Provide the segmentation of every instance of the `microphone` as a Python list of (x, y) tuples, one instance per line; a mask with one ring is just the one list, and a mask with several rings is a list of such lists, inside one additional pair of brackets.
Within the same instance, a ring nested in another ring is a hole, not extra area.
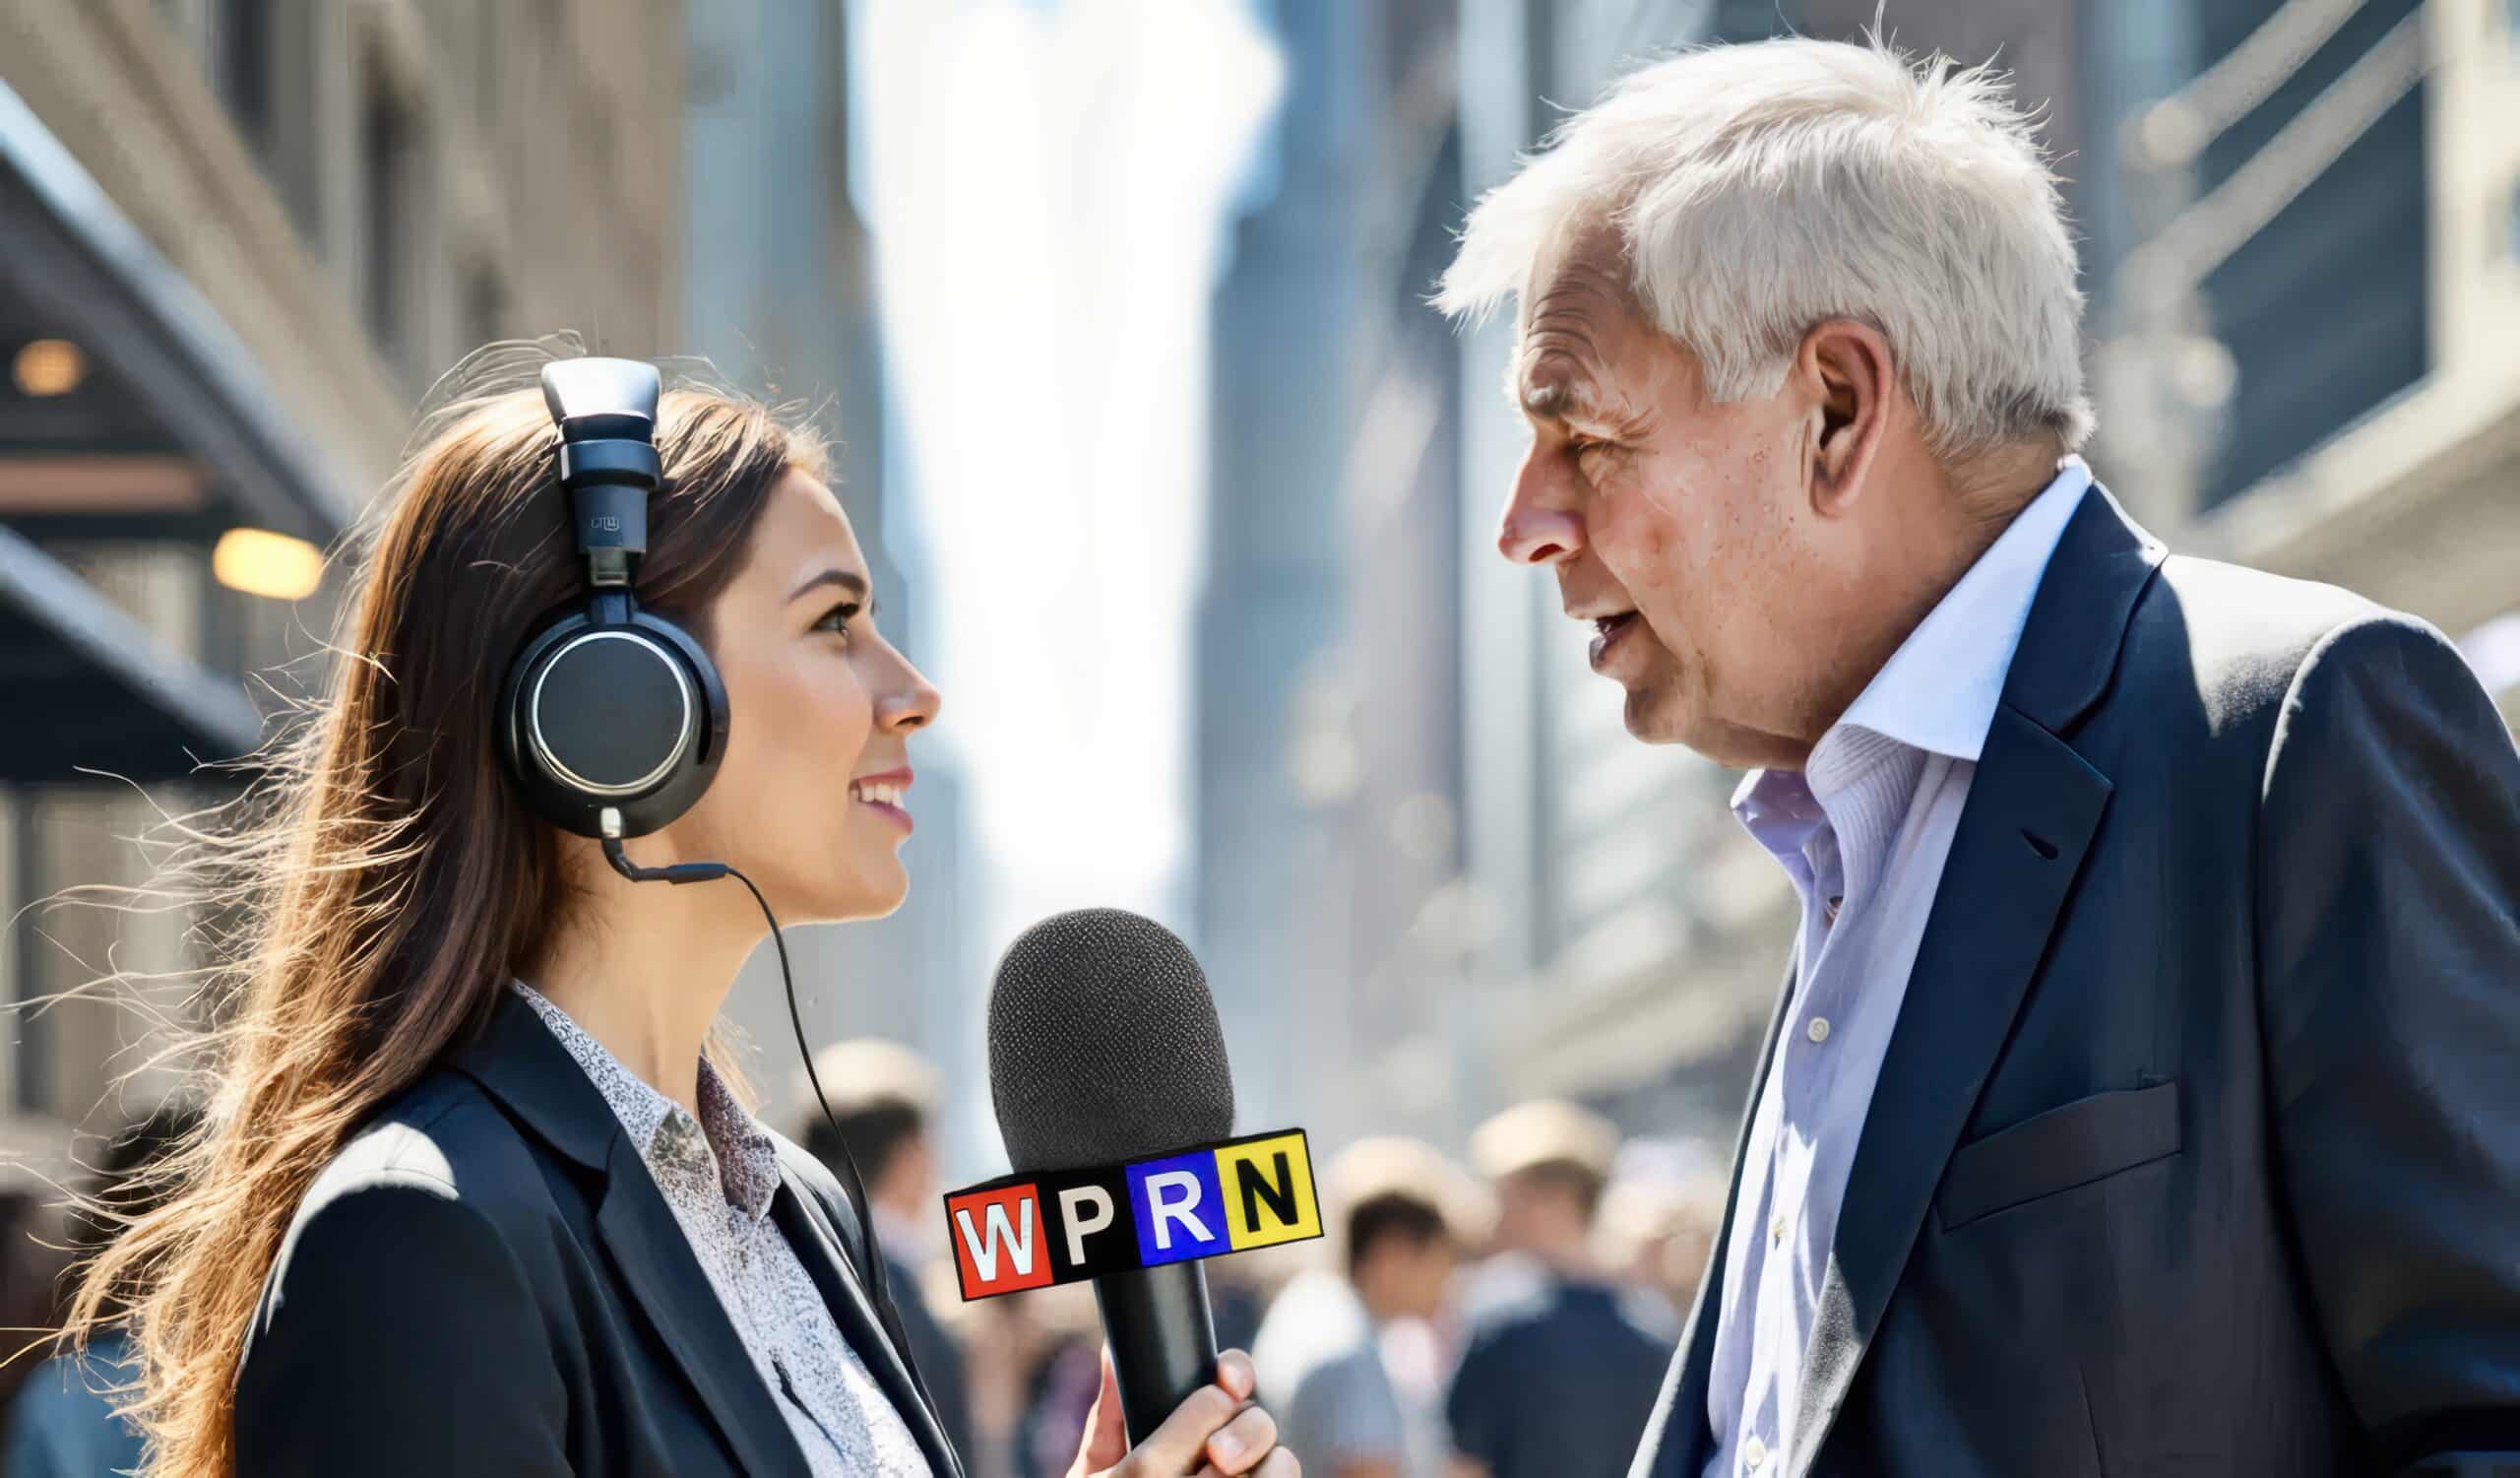
[[(1230, 1136), (1234, 1096), (1219, 1019), (1202, 969), (1180, 938), (1151, 920), (1123, 910), (1099, 908), (1052, 915), (1018, 936), (1001, 959), (988, 1002), (989, 1070), (995, 1110), (1012, 1169), (1021, 1175), (1121, 1164)], [(1218, 1348), (1203, 1265), (1190, 1260), (1103, 1273), (1093, 1277), (1131, 1445), (1142, 1443), (1188, 1396), (1214, 1380)]]

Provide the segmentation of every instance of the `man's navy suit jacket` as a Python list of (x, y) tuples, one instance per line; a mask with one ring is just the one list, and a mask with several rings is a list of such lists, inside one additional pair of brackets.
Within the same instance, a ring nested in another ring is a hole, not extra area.
[[(2304, 1478), (2400, 1472), (2520, 1474), (2520, 753), (2476, 677), (2436, 630), (2343, 592), (2206, 561), (2171, 557), (2096, 486), (2076, 511), (2046, 572), (1978, 768), (1860, 1138), (1805, 1361), (1795, 1447), (1763, 1472), (1840, 1478)], [(1708, 1375), (1732, 1212), (1716, 1252), (1631, 1478), (1698, 1478), (1708, 1454)]]

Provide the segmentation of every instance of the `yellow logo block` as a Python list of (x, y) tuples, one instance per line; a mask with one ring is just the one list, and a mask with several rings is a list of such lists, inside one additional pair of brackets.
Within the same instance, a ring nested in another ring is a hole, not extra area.
[(1220, 1189), (1224, 1195), (1229, 1244), (1238, 1251), (1321, 1236), (1320, 1213), (1303, 1131), (1295, 1130), (1280, 1135), (1244, 1141), (1216, 1150)]

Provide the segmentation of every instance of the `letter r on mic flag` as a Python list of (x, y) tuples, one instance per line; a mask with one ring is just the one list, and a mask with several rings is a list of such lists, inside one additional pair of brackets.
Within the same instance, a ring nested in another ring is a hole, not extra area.
[(1129, 1195), (1137, 1213), (1137, 1231), (1143, 1265), (1154, 1266), (1231, 1251), (1220, 1189), (1217, 1154), (1211, 1150), (1131, 1165), (1127, 1170)]

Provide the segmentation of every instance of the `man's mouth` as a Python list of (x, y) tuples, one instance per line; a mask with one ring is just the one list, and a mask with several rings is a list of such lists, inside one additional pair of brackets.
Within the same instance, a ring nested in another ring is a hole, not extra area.
[(1639, 622), (1635, 610), (1594, 617), (1596, 633), (1589, 650), (1590, 664), (1597, 672), (1601, 669), (1609, 653), (1622, 641)]

